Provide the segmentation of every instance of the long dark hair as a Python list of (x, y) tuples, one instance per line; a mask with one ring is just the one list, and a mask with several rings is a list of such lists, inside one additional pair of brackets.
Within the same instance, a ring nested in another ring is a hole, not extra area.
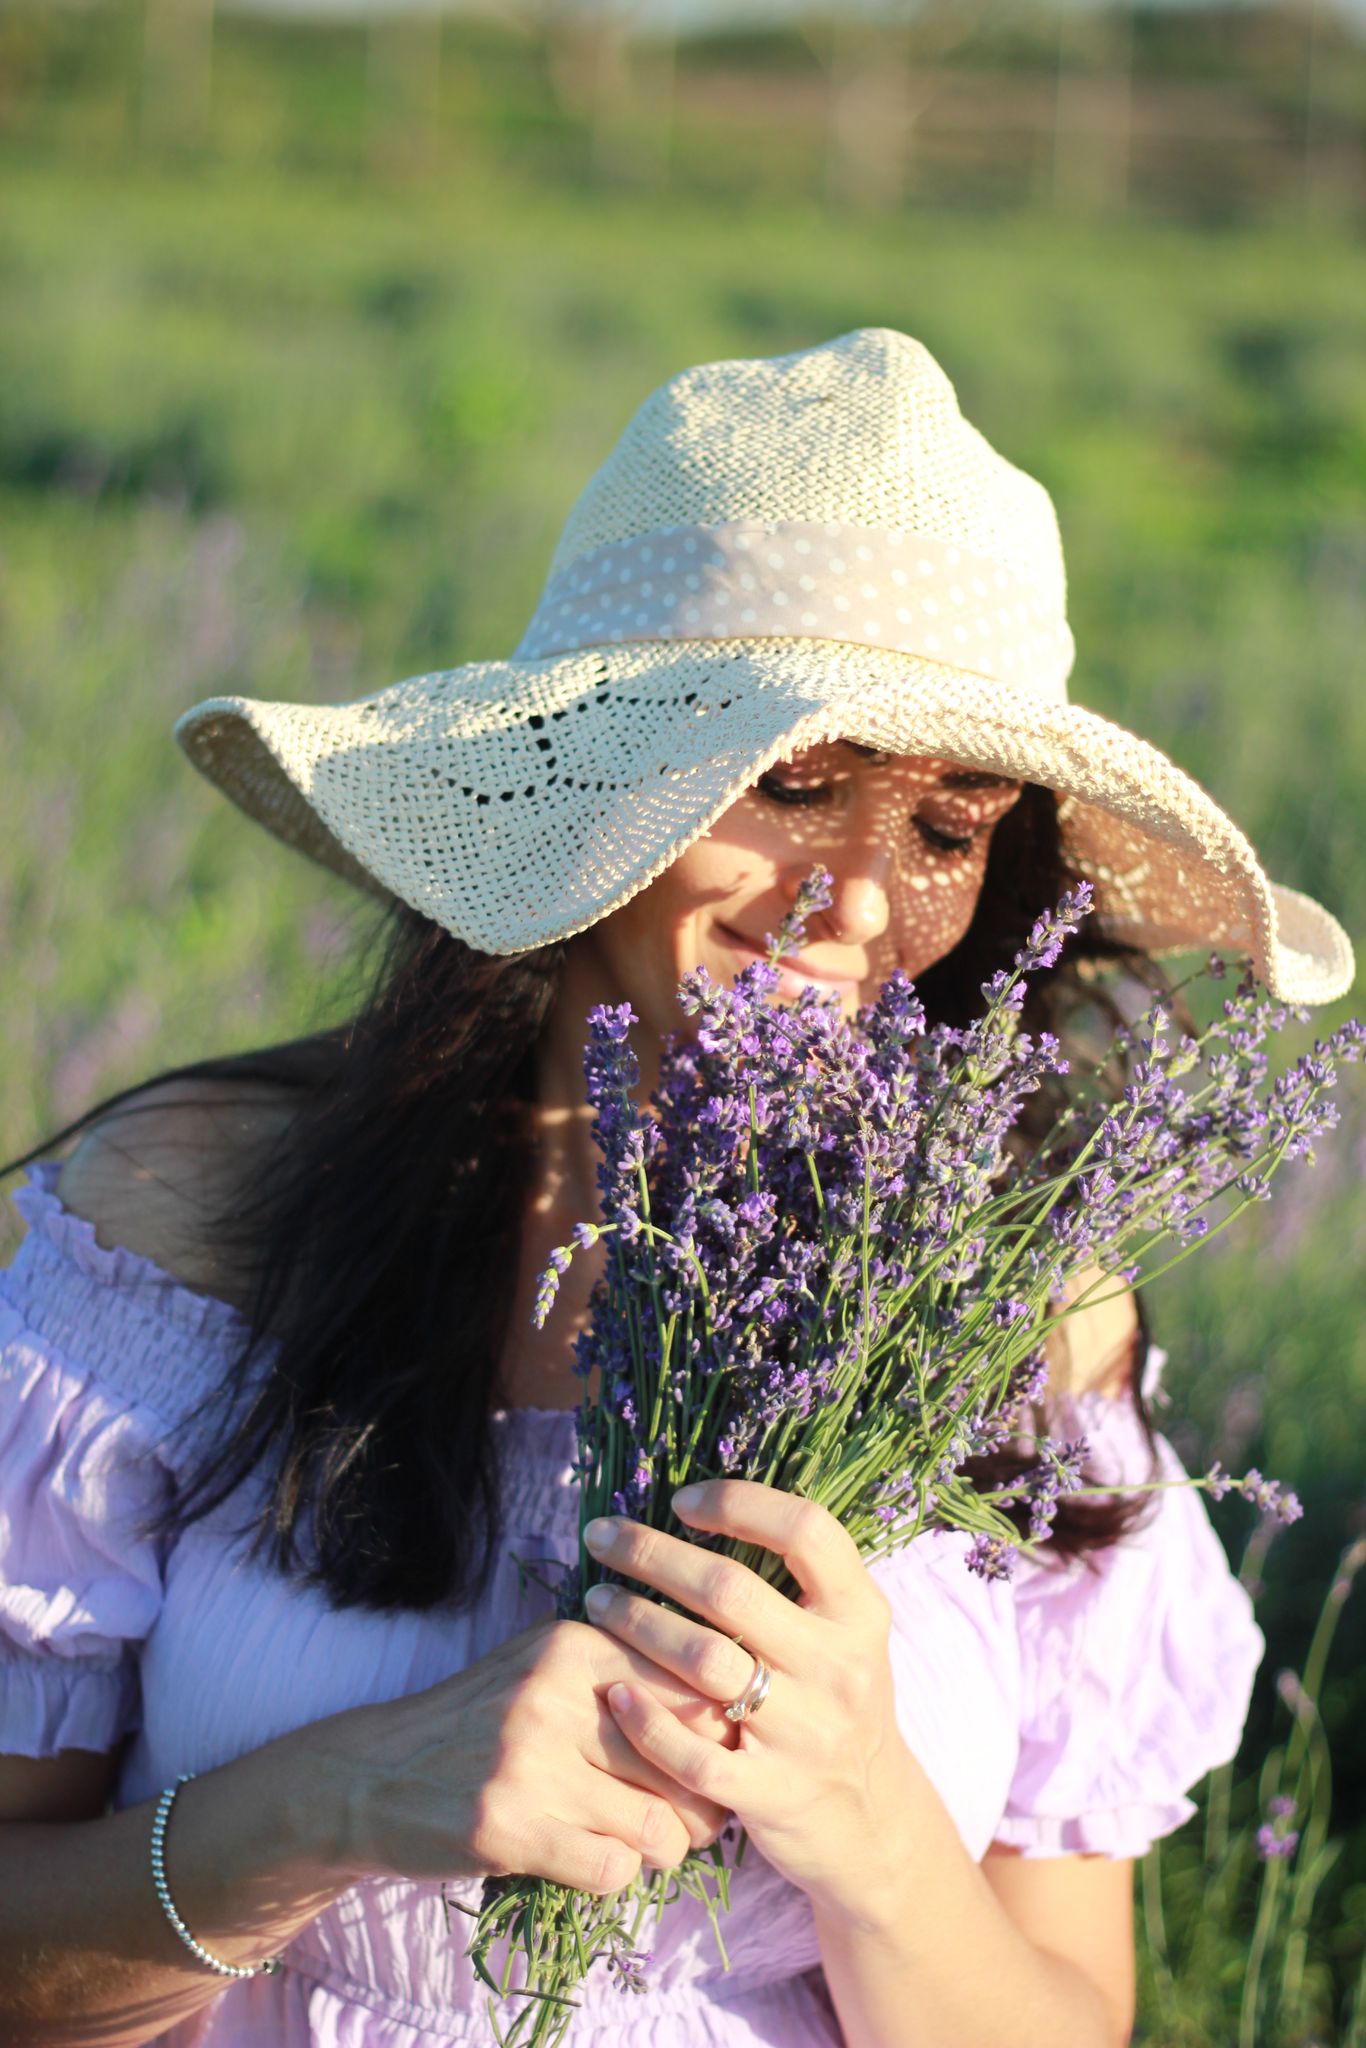
[[(278, 1045), (169, 1069), (101, 1101), (0, 1172), (26, 1165), (103, 1115), (171, 1079), (262, 1084), (287, 1089), (294, 1109), (282, 1138), (230, 1162), (229, 1193), (203, 1225), (216, 1262), (245, 1276), (247, 1336), (211, 1406), (222, 1408), (157, 1526), (173, 1536), (257, 1477), (243, 1534), (280, 1569), (323, 1586), (334, 1604), (383, 1609), (472, 1604), (486, 1588), (501, 1529), (491, 1422), (533, 1166), (537, 1044), (562, 978), (563, 942), (510, 957), (484, 955), (404, 904), (391, 911), (367, 994), (351, 1021)], [(965, 938), (917, 984), (932, 1019), (964, 1023), (980, 1008), (980, 984), (1015, 954), (1037, 914), (1069, 883), (1053, 793), (1030, 784), (995, 829), (977, 911)], [(1106, 1013), (1088, 963), (1110, 957), (1151, 983), (1158, 974), (1146, 958), (1082, 930), (1057, 967), (1034, 980), (1025, 1022), (1065, 1034), (1079, 1017)], [(1143, 1510), (1141, 1497), (1061, 1502), (1049, 1545), (1064, 1557), (1112, 1543)], [(1006, 1452), (966, 1467), (979, 1485), (1018, 1471), (1029, 1462)], [(1136, 1370), (1129, 1373), (1133, 1401), (1152, 1446)]]

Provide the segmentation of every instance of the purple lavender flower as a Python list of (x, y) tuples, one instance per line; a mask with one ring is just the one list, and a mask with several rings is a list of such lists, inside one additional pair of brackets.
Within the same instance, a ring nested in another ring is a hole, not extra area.
[(1092, 908), (1093, 886), (1084, 880), (1065, 893), (1054, 910), (1043, 914), (1037, 919), (1021, 952), (1016, 955), (1016, 966), (1026, 972), (1053, 966), (1060, 956), (1064, 940), (1076, 932), (1082, 919)]
[(1250, 1468), (1242, 1480), (1237, 1483), (1238, 1490), (1244, 1498), (1254, 1503), (1264, 1514), (1273, 1516), (1283, 1523), (1292, 1523), (1303, 1516), (1303, 1508), (1296, 1495), (1276, 1481), (1265, 1479), (1257, 1468)]
[(650, 1450), (645, 1445), (637, 1444), (633, 1467), (623, 1484), (611, 1494), (610, 1512), (614, 1515), (638, 1518), (649, 1507), (655, 1480), (654, 1460)]
[(1330, 1037), (1325, 1046), (1316, 1046), (1316, 1051), (1327, 1051), (1333, 1056), (1349, 1064), (1359, 1064), (1366, 1060), (1366, 1023), (1354, 1018), (1345, 1021)]
[(614, 1945), (607, 1957), (608, 1974), (616, 1972), (615, 1980), (617, 1991), (643, 1993), (649, 1991), (649, 1985), (644, 1973), (644, 1967), (652, 1958), (652, 1950), (631, 1950)]
[(531, 1317), (532, 1324), (538, 1328), (543, 1326), (558, 1292), (560, 1278), (570, 1265), (570, 1253), (564, 1247), (556, 1247), (549, 1253), (547, 1265), (539, 1279)]
[(1089, 1447), (1084, 1438), (1058, 1445), (1046, 1440), (1041, 1447), (1040, 1462), (1024, 1483), (1024, 1497), (1029, 1504), (1030, 1538), (1034, 1541), (1046, 1540), (1055, 1519), (1059, 1500), (1080, 1486)]
[(1223, 1469), (1220, 1461), (1216, 1459), (1204, 1476), (1204, 1483), (1214, 1500), (1222, 1500), (1234, 1487), (1236, 1483)]
[(1257, 1831), (1256, 1840), (1258, 1855), (1263, 1862), (1279, 1858), (1287, 1859), (1293, 1856), (1299, 1841), (1298, 1831), (1279, 1832), (1269, 1824), (1262, 1824)]
[(982, 1533), (975, 1538), (964, 1560), (969, 1570), (986, 1580), (1007, 1580), (1011, 1577), (1014, 1564), (1018, 1553), (1015, 1545), (996, 1535)]
[(1004, 1298), (995, 1304), (992, 1311), (992, 1320), (998, 1328), (1007, 1329), (1030, 1314), (1028, 1303), (1017, 1298)]
[(828, 870), (816, 869), (801, 884), (792, 910), (780, 922), (777, 935), (765, 934), (765, 946), (772, 957), (778, 958), (800, 951), (804, 941), (806, 923), (810, 916), (828, 908), (833, 899), (833, 876)]

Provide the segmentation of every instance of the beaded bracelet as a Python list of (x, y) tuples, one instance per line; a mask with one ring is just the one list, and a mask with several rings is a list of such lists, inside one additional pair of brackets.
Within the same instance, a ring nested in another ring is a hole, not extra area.
[(184, 1772), (160, 1794), (153, 1822), (151, 1841), (151, 1866), (156, 1893), (167, 1918), (181, 1940), (200, 1962), (221, 1975), (236, 1979), (276, 1973), (282, 1968), (281, 1959), (274, 1958), (255, 1965), (240, 1966), (225, 1962), (213, 1955), (192, 1936), (172, 1901), (166, 1878), (164, 1860), (164, 1841), (172, 1805), (181, 1786), (194, 1778), (194, 1773)]

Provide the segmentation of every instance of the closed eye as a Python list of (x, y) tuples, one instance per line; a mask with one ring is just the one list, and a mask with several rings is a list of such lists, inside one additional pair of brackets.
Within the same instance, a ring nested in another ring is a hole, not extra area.
[(938, 850), (950, 852), (966, 852), (973, 844), (974, 834), (955, 835), (935, 826), (925, 819), (917, 818), (915, 822), (917, 829), (928, 844)]
[[(765, 772), (757, 778), (756, 787), (761, 794), (773, 801), (787, 805), (807, 806), (818, 805), (827, 799), (829, 785), (821, 782), (795, 785), (785, 783), (771, 772)], [(974, 834), (954, 834), (918, 816), (913, 822), (922, 839), (937, 851), (955, 853), (967, 852), (974, 843)]]
[(774, 801), (786, 804), (806, 805), (822, 801), (827, 789), (826, 784), (796, 785), (784, 784), (769, 771), (759, 776), (756, 785), (760, 792)]

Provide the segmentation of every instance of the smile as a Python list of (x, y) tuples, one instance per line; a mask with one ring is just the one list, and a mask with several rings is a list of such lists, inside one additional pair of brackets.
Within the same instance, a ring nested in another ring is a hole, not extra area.
[[(859, 977), (851, 974), (840, 975), (800, 966), (788, 959), (779, 963), (780, 978), (777, 993), (795, 996), (808, 986), (840, 995), (859, 987)], [(727, 949), (746, 962), (767, 957), (765, 950), (745, 940), (725, 926), (718, 923), (717, 929)]]

